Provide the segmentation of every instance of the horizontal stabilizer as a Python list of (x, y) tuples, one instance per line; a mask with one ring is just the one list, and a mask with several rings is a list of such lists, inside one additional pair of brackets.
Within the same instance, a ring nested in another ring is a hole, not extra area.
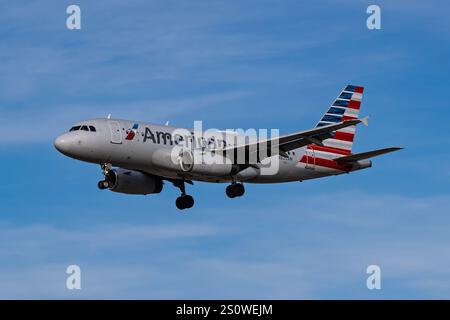
[(354, 154), (347, 156), (341, 157), (334, 159), (333, 160), (340, 163), (344, 163), (355, 162), (361, 160), (366, 159), (388, 153), (403, 149), (404, 148), (396, 147), (392, 147), (388, 148), (382, 149), (372, 151), (355, 154)]

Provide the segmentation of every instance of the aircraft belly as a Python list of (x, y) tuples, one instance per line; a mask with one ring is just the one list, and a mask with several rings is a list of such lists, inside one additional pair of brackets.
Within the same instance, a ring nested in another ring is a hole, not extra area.
[[(115, 166), (131, 169), (139, 170), (168, 179), (177, 179), (184, 178), (189, 180), (222, 183), (232, 181), (231, 176), (221, 176), (198, 173), (184, 172), (180, 169), (178, 164), (174, 163), (170, 167), (161, 166), (161, 162), (167, 164), (171, 162), (170, 158), (171, 146), (166, 146), (156, 145), (150, 142), (144, 144), (142, 140), (138, 138), (134, 141), (129, 141), (125, 140), (120, 144), (115, 144), (99, 145), (97, 149), (102, 159), (98, 159), (100, 164), (105, 160), (109, 161)], [(317, 166), (314, 168), (306, 168), (304, 164), (297, 161), (300, 159), (287, 159), (279, 158), (279, 165), (277, 173), (271, 173), (270, 170), (263, 170), (254, 174), (237, 176), (237, 180), (252, 183), (277, 183), (306, 180), (328, 175), (339, 174), (333, 170)]]

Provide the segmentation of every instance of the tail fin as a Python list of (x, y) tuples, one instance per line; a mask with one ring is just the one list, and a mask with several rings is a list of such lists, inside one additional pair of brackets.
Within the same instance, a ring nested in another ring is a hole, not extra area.
[[(337, 98), (335, 100), (332, 105), (324, 115), (317, 125), (318, 127), (344, 121), (358, 118), (364, 87), (352, 85), (347, 85)], [(333, 138), (328, 139), (323, 141), (324, 148), (329, 149), (329, 152), (337, 151), (335, 153), (346, 154), (350, 154), (351, 152), (355, 134), (356, 126), (351, 126), (335, 131)]]

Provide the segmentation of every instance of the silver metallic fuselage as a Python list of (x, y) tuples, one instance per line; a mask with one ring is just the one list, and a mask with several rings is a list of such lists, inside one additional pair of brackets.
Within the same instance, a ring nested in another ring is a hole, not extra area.
[[(168, 179), (178, 179), (183, 178), (193, 180), (211, 182), (228, 182), (233, 180), (232, 175), (198, 174), (194, 172), (185, 172), (175, 166), (171, 168), (162, 164), (168, 161), (167, 155), (174, 148), (169, 138), (172, 133), (180, 128), (133, 121), (114, 119), (94, 119), (80, 122), (77, 126), (87, 125), (95, 127), (95, 132), (79, 130), (65, 133), (58, 137), (54, 143), (56, 148), (65, 155), (82, 161), (99, 164), (109, 163), (114, 166), (141, 171)], [(372, 163), (368, 160), (360, 162), (350, 170), (344, 171), (313, 164), (307, 165), (299, 161), (305, 153), (306, 146), (289, 153), (288, 157), (276, 156), (279, 164), (277, 173), (263, 176), (257, 169), (250, 167), (238, 173), (235, 180), (245, 181), (251, 183), (271, 183), (295, 181), (299, 181), (344, 173), (369, 167)], [(132, 139), (127, 139), (134, 125), (138, 127), (132, 134)], [(231, 145), (232, 141), (225, 141), (227, 145)], [(200, 147), (198, 152), (202, 152)]]

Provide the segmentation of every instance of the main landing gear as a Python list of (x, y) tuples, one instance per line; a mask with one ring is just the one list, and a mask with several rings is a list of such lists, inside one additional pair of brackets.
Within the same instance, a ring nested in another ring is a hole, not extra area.
[(227, 186), (226, 191), (226, 193), (229, 198), (233, 198), (242, 196), (245, 192), (245, 189), (243, 184), (241, 183), (232, 183), (231, 185)]
[(107, 163), (103, 164), (101, 164), (101, 167), (104, 178), (105, 179), (98, 182), (98, 187), (100, 190), (104, 190), (109, 188), (111, 187), (111, 183), (109, 179), (108, 178), (109, 172), (112, 166), (111, 164)]
[(190, 208), (192, 208), (194, 204), (194, 200), (192, 196), (186, 194), (185, 187), (185, 181), (183, 180), (177, 180), (173, 182), (174, 185), (179, 188), (181, 192), (181, 196), (179, 196), (176, 200), (176, 205), (178, 209), (182, 210)]

